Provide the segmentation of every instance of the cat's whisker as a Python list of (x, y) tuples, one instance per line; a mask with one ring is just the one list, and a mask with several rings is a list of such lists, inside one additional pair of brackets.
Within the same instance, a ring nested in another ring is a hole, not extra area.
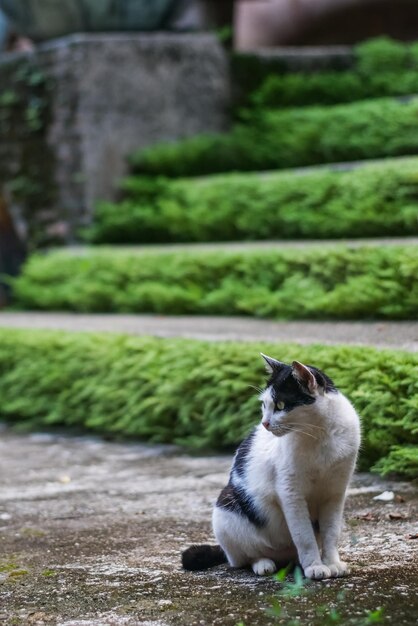
[(308, 423), (305, 423), (302, 425), (314, 428), (318, 428), (316, 429), (321, 430), (325, 432), (326, 432), (327, 429), (323, 427)]
[(289, 432), (294, 432), (308, 436), (316, 440), (318, 440), (318, 437), (316, 437), (310, 433), (307, 432), (303, 430), (294, 428), (295, 427), (290, 427), (289, 430)]
[(297, 423), (287, 422), (286, 424), (282, 424), (279, 428), (282, 432), (287, 433), (294, 432), (306, 435), (318, 441), (318, 437), (316, 437), (312, 434), (307, 432), (300, 428), (296, 428), (295, 426), (299, 426), (299, 424)]
[(319, 430), (321, 430), (325, 433), (327, 429), (313, 424), (302, 422), (304, 423), (296, 422), (287, 422), (287, 424), (297, 426), (309, 427), (316, 428)]
[(302, 430), (292, 429), (292, 432), (296, 432), (296, 433), (305, 435), (306, 436), (310, 437), (315, 440), (318, 441), (318, 437), (316, 437), (313, 435)]
[(253, 389), (259, 393), (263, 393), (261, 392), (265, 391), (261, 388), (250, 384), (249, 386), (248, 384), (249, 387)]

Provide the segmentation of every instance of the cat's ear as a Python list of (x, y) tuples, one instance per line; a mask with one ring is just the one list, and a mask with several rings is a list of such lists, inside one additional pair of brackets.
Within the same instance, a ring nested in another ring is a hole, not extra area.
[(277, 360), (262, 353), (260, 353), (265, 362), (266, 371), (270, 374), (274, 371), (278, 369), (280, 369), (285, 366), (285, 364)]
[(297, 361), (293, 361), (292, 366), (292, 373), (295, 379), (313, 395), (317, 394), (319, 390), (318, 385), (316, 379), (314, 375), (308, 367)]

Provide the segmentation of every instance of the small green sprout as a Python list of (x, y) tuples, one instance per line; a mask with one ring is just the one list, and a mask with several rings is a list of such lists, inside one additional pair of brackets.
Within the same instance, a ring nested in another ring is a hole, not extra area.
[(364, 624), (378, 624), (382, 623), (384, 616), (384, 611), (383, 607), (381, 607), (374, 610), (372, 610), (368, 612), (365, 618)]

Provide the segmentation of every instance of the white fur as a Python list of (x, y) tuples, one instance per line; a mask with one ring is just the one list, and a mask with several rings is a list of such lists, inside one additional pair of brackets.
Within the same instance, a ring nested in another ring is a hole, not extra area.
[[(360, 423), (357, 413), (346, 397), (340, 393), (324, 393), (322, 389), (315, 391), (315, 404), (301, 406), (289, 412), (276, 411), (269, 388), (259, 398), (264, 402), (262, 422), (257, 428), (249, 454), (244, 479), (247, 491), (252, 497), (255, 504), (269, 522), (259, 529), (245, 517), (220, 507), (215, 507), (213, 514), (213, 528), (216, 537), (226, 554), (231, 567), (251, 565), (255, 573), (260, 575), (272, 573), (272, 564), (297, 557), (307, 577), (317, 579), (341, 576), (348, 572), (347, 566), (340, 561), (337, 546), (341, 528), (346, 489), (353, 472), (360, 443)], [(311, 520), (319, 520), (320, 542), (315, 536)], [(235, 473), (233, 482), (238, 483), (238, 477)]]

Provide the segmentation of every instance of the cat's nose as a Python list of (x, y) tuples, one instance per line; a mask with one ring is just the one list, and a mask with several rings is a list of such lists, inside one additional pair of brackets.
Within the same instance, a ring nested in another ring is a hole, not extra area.
[(270, 422), (268, 420), (264, 421), (263, 419), (262, 424), (268, 431), (270, 427)]

